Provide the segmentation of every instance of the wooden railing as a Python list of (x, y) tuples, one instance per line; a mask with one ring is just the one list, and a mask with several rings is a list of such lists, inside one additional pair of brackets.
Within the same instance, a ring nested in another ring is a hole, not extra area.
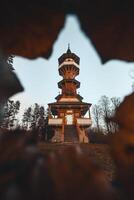
[(76, 122), (78, 125), (89, 126), (87, 125), (91, 126), (92, 122), (93, 121), (89, 118), (77, 118)]
[(48, 122), (48, 125), (61, 125), (61, 127), (63, 123), (63, 119), (61, 118), (50, 118)]
[(79, 66), (76, 62), (72, 61), (64, 61), (60, 66), (59, 64), (59, 68), (60, 68), (65, 65), (73, 65), (77, 67), (78, 69), (79, 67)]

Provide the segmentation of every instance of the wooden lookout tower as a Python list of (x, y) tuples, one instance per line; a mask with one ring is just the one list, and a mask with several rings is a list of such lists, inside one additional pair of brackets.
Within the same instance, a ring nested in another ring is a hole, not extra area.
[[(67, 52), (62, 55), (58, 60), (59, 65), (58, 67), (59, 75), (63, 77), (63, 78), (59, 83), (58, 81), (58, 86), (61, 90), (61, 94), (60, 94), (55, 98), (56, 102), (48, 104), (51, 115), (49, 116), (48, 125), (52, 127), (54, 130), (54, 136), (52, 139), (53, 142), (79, 142), (88, 143), (89, 141), (88, 136), (87, 138), (86, 128), (90, 127), (91, 125), (90, 110), (91, 103), (86, 103), (82, 101), (84, 99), (77, 92), (77, 90), (80, 86), (80, 82), (75, 79), (78, 74), (79, 76), (79, 71), (80, 71), (79, 67), (80, 59), (76, 54), (72, 53), (69, 46), (68, 47)], [(89, 112), (89, 113), (88, 117), (84, 117), (87, 112)]]

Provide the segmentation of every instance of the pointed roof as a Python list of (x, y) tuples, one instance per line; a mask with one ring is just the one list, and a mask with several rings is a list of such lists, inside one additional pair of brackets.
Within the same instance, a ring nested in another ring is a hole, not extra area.
[(69, 54), (71, 54), (70, 45), (68, 42), (68, 48), (66, 53)]
[(79, 65), (80, 58), (74, 53), (71, 52), (70, 48), (70, 44), (68, 44), (68, 48), (66, 52), (67, 53), (62, 54), (59, 58), (58, 61), (60, 65), (63, 61), (64, 62), (65, 59), (67, 58), (71, 58)]

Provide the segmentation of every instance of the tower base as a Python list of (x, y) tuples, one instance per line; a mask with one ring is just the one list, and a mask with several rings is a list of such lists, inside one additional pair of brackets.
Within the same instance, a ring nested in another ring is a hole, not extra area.
[(89, 143), (89, 139), (86, 133), (86, 132), (85, 128), (82, 128), (78, 126), (74, 125), (65, 125), (64, 128), (64, 132), (62, 132), (62, 128), (55, 128), (55, 133), (51, 140), (53, 143), (57, 143), (55, 142), (59, 143), (62, 142), (62, 143), (66, 142), (64, 143)]

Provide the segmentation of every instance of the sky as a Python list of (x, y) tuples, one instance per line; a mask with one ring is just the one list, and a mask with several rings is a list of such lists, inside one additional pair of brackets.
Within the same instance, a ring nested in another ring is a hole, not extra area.
[(67, 16), (65, 24), (53, 46), (53, 51), (51, 57), (48, 59), (40, 58), (33, 60), (29, 60), (25, 58), (19, 57), (14, 57), (14, 68), (16, 73), (21, 81), (25, 91), (16, 95), (11, 98), (14, 100), (20, 100), (21, 104), (21, 112), (27, 107), (36, 103), (43, 105), (46, 107), (48, 103), (55, 101), (55, 97), (58, 95), (59, 91), (57, 84), (62, 78), (58, 73), (58, 59), (62, 54), (66, 52), (68, 47), (68, 43), (70, 43), (70, 50), (80, 57), (80, 74), (75, 78), (81, 82), (81, 86), (79, 90), (80, 95), (84, 97), (83, 101), (89, 103), (96, 104), (102, 95), (105, 95), (109, 97), (119, 97), (123, 98), (132, 91), (132, 86), (133, 80), (130, 75), (134, 67), (134, 63), (130, 63), (123, 61), (116, 60), (112, 60), (104, 64), (102, 64), (99, 56), (95, 50), (91, 42), (80, 29), (79, 22), (75, 16)]

